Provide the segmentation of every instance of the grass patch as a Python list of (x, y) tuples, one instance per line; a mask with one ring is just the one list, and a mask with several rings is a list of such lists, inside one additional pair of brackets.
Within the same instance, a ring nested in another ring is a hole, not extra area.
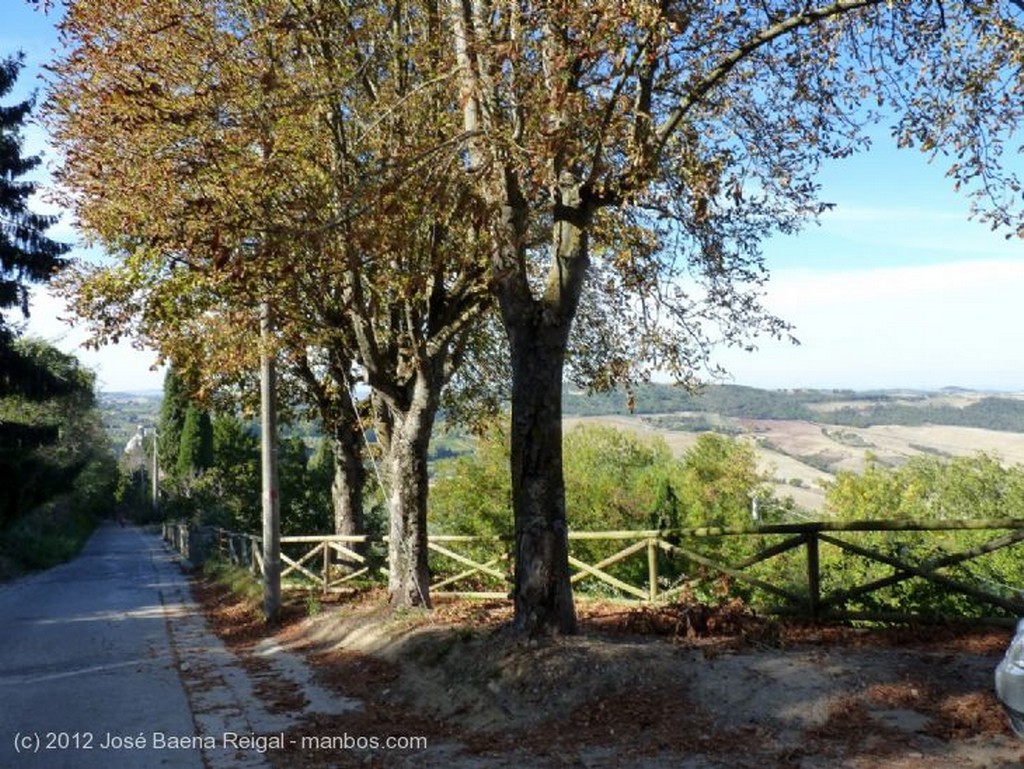
[(4, 533), (0, 551), (0, 579), (10, 578), (25, 572), (46, 569), (69, 561), (79, 553), (95, 529), (98, 522), (94, 517), (75, 508), (70, 494), (50, 501), (15, 521)]
[(322, 611), (322, 603), (319, 596), (314, 591), (310, 591), (307, 595), (305, 601), (305, 605), (307, 616), (312, 617), (318, 616)]
[(261, 583), (247, 570), (220, 558), (211, 558), (204, 563), (203, 571), (205, 578), (220, 587), (255, 613), (259, 613), (262, 607), (263, 589)]

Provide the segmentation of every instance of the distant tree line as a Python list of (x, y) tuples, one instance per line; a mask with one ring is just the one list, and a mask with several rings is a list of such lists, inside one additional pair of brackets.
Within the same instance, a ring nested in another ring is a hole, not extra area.
[(846, 390), (769, 390), (737, 385), (706, 385), (693, 392), (684, 387), (666, 384), (646, 384), (627, 391), (620, 389), (602, 393), (588, 393), (567, 388), (563, 392), (565, 413), (576, 415), (596, 415), (632, 412), (638, 414), (651, 414), (689, 411), (715, 413), (723, 416), (762, 419), (816, 419), (819, 415), (808, 407), (814, 404), (840, 400), (876, 400), (887, 396)]
[(936, 404), (908, 405), (893, 403), (881, 403), (864, 409), (844, 408), (818, 416), (834, 424), (856, 427), (867, 427), (878, 425), (922, 426), (927, 424), (978, 428), (1010, 432), (1024, 432), (1024, 401), (1003, 397), (987, 397), (962, 407)]
[[(920, 426), (929, 424), (968, 427), (1013, 432), (1024, 432), (1024, 400), (989, 395), (962, 407), (938, 403), (929, 403), (926, 395), (917, 396), (918, 403), (906, 403), (907, 395), (881, 392), (859, 392), (848, 390), (769, 390), (733, 385), (711, 385), (692, 393), (681, 387), (654, 384), (638, 387), (629, 392), (618, 390), (606, 393), (588, 394), (567, 388), (564, 392), (565, 414), (587, 416), (630, 413), (642, 414), (662, 414), (680, 412), (702, 412), (727, 417), (757, 419), (804, 420), (861, 428), (882, 425)], [(861, 402), (856, 406), (847, 405), (834, 409), (814, 409), (810, 407), (835, 402)]]
[[(166, 374), (158, 427), (159, 517), (187, 520), (198, 525), (215, 525), (237, 531), (257, 533), (262, 526), (259, 423), (236, 412), (199, 401), (179, 370), (171, 365)], [(335, 533), (331, 493), (334, 465), (329, 438), (318, 431), (316, 423), (296, 419), (296, 426), (287, 425), (278, 445), (279, 487), (282, 502), (281, 523), (283, 535)], [(380, 533), (382, 511), (372, 483), (367, 490), (370, 532)]]

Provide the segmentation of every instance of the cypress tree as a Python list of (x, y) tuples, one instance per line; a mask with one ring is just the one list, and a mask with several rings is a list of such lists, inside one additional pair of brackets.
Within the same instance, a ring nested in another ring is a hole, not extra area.
[(168, 367), (165, 376), (159, 422), (158, 453), (161, 470), (169, 477), (176, 477), (179, 458), (182, 433), (189, 404), (187, 387), (173, 365)]
[(213, 465), (213, 434), (212, 425), (208, 412), (197, 407), (193, 402), (186, 407), (184, 422), (181, 433), (178, 458), (176, 468), (178, 477), (184, 479), (194, 478)]

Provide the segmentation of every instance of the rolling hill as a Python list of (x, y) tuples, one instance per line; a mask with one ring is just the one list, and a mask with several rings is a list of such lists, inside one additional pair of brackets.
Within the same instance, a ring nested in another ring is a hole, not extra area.
[(742, 437), (755, 443), (763, 471), (772, 478), (778, 496), (792, 496), (796, 503), (810, 512), (819, 509), (825, 499), (821, 486), (841, 470), (860, 471), (870, 455), (879, 464), (896, 466), (916, 455), (958, 456), (982, 451), (992, 453), (1008, 464), (1024, 464), (1024, 395), (974, 392), (951, 387), (937, 392), (903, 391), (856, 392), (844, 390), (791, 390), (773, 391), (729, 385), (711, 386), (695, 396), (669, 385), (649, 385), (635, 391), (633, 413), (626, 408), (627, 396), (620, 392), (591, 396), (567, 389), (565, 400), (566, 425), (597, 422), (649, 435), (661, 435), (678, 454), (684, 452), (702, 432), (711, 430)]

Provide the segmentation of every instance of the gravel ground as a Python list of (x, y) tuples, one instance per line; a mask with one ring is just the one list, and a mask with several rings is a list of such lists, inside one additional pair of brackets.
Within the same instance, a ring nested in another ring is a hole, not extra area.
[[(388, 614), (375, 594), (327, 605), (317, 617), (303, 618), (297, 608), (269, 642), (261, 626), (210, 586), (195, 589), (211, 624), (248, 671), (264, 671), (264, 696), (291, 707), (296, 724), (287, 731), (289, 748), (266, 753), (271, 765), (281, 767), (537, 767), (733, 769), (828, 769), (1021, 767), (1024, 763), (1024, 743), (1014, 739), (992, 690), (992, 673), (1011, 634), (1008, 630), (935, 629), (874, 631), (785, 625), (745, 616), (740, 610), (691, 607), (633, 610), (619, 606), (581, 605), (581, 635), (528, 644), (507, 636), (508, 607), (500, 604), (448, 603), (431, 613)], [(289, 655), (288, 692), (267, 684), (265, 672), (277, 653)], [(347, 705), (341, 713), (307, 706), (326, 689)], [(309, 675), (294, 668), (306, 664)]]

